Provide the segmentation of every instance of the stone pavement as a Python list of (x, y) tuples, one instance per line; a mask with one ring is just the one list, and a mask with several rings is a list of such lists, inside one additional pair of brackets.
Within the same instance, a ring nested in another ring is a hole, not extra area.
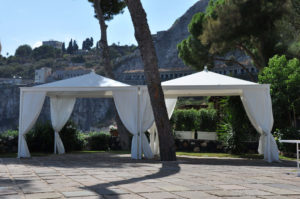
[(97, 199), (101, 198), (114, 199), (137, 199), (148, 198), (152, 199), (173, 198), (203, 198), (207, 199), (228, 198), (244, 198), (248, 199), (257, 198), (271, 199), (286, 198), (300, 198), (300, 178), (289, 172), (295, 171), (295, 162), (284, 161), (280, 163), (269, 164), (261, 160), (254, 160), (219, 158), (195, 158), (181, 157), (175, 162), (161, 162), (157, 160), (131, 160), (129, 155), (119, 155), (107, 153), (97, 153), (93, 154), (78, 154), (54, 155), (43, 157), (35, 157), (28, 159), (4, 158), (0, 159), (0, 198), (28, 198), (32, 199), (41, 198), (72, 198)]

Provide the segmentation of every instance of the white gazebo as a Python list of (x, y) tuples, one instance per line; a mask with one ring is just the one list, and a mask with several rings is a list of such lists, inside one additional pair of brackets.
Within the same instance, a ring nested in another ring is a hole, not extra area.
[[(63, 144), (59, 136), (59, 132), (70, 117), (75, 103), (76, 98), (113, 98), (120, 118), (127, 129), (133, 134), (131, 154), (134, 159), (141, 159), (143, 153), (146, 158), (152, 158), (153, 154), (159, 154), (159, 141), (155, 129), (154, 118), (147, 88), (146, 86), (132, 86), (107, 78), (103, 77), (92, 72), (90, 74), (33, 87), (21, 87), (20, 100), (19, 135), (18, 157), (30, 157), (30, 155), (25, 138), (25, 134), (32, 128), (40, 113), (46, 96), (50, 97), (51, 122), (55, 132), (55, 150), (57, 149), (59, 153), (64, 153), (64, 149)], [(168, 114), (170, 118), (177, 102), (177, 97), (198, 96), (240, 96), (248, 116), (252, 124), (261, 135), (259, 143), (259, 153), (264, 155), (265, 160), (270, 162), (279, 160), (277, 145), (271, 133), (273, 122), (272, 106), (270, 95), (270, 85), (264, 84), (259, 84), (222, 75), (205, 70), (201, 72), (168, 81), (162, 83)], [(150, 128), (150, 146), (144, 132)]]
[(148, 92), (140, 91), (138, 87), (129, 85), (107, 78), (103, 77), (92, 72), (93, 73), (55, 82), (32, 87), (22, 87), (20, 91), (19, 135), (18, 146), (18, 157), (30, 157), (30, 152), (29, 152), (25, 136), (35, 123), (40, 113), (46, 96), (50, 97), (50, 102), (51, 122), (55, 132), (54, 150), (61, 154), (65, 152), (63, 144), (59, 134), (59, 132), (68, 120), (72, 112), (77, 97), (78, 98), (114, 98), (115, 104), (120, 117), (123, 123), (129, 131), (133, 134), (131, 154), (134, 159), (141, 159), (143, 153), (146, 158), (152, 158), (153, 155), (147, 139), (144, 133), (153, 123), (154, 120), (152, 111), (148, 111), (151, 107)]
[[(211, 72), (206, 69), (204, 71), (192, 74), (187, 76), (163, 82), (162, 85), (166, 99), (172, 98), (194, 96), (240, 96), (244, 107), (249, 118), (252, 124), (260, 134), (259, 146), (258, 151), (260, 154), (264, 154), (264, 159), (269, 162), (275, 161), (279, 161), (279, 155), (277, 145), (271, 132), (273, 125), (273, 121), (272, 104), (270, 94), (270, 84), (260, 84), (231, 77), (212, 72)], [(158, 148), (156, 136), (151, 136), (150, 144), (153, 149)], [(176, 101), (170, 102), (166, 102), (168, 108), (175, 106)], [(169, 113), (173, 112), (168, 110)], [(171, 117), (170, 113), (168, 117)], [(153, 151), (159, 151), (157, 149)]]

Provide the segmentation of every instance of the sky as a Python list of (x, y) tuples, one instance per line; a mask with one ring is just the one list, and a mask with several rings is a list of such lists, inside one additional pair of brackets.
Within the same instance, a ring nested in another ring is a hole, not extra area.
[[(95, 41), (100, 39), (100, 28), (97, 20), (94, 16), (94, 10), (90, 3), (86, 0), (13, 0), (1, 0), (0, 9), (0, 41), (2, 45), (2, 50), (1, 54), (5, 57), (7, 53), (14, 55), (16, 48), (21, 45), (28, 44), (34, 48), (40, 46), (42, 41), (55, 40), (65, 42), (67, 47), (70, 39), (75, 39), (81, 48), (83, 40), (89, 37), (93, 37)], [(141, 0), (144, 8), (147, 14), (148, 23), (152, 34), (157, 33), (155, 32), (169, 29), (176, 19), (183, 15), (187, 10), (191, 6), (199, 0)], [(134, 35), (134, 31), (129, 12), (126, 8), (123, 14), (115, 16), (113, 20), (107, 22), (108, 28), (108, 40), (109, 44), (116, 43), (122, 45), (126, 45), (137, 44)]]

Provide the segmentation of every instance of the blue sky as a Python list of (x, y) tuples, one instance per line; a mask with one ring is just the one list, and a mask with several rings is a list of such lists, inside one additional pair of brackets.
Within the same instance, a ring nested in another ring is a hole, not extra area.
[[(94, 17), (94, 11), (90, 3), (86, 0), (13, 0), (1, 0), (0, 13), (0, 39), (2, 46), (2, 55), (6, 55), (7, 51), (11, 55), (13, 55), (17, 47), (23, 44), (28, 44), (34, 47), (40, 45), (41, 41), (52, 39), (68, 43), (71, 38), (75, 39), (81, 48), (82, 41), (88, 37), (93, 37), (95, 41), (100, 39), (100, 31), (98, 23)], [(168, 29), (174, 22), (179, 17), (198, 0), (142, 0), (143, 6), (147, 13), (148, 22), (153, 35), (158, 31)], [(108, 43), (120, 43), (121, 45), (128, 44), (136, 44), (133, 27), (127, 8), (124, 13), (115, 17), (112, 21), (108, 22)]]

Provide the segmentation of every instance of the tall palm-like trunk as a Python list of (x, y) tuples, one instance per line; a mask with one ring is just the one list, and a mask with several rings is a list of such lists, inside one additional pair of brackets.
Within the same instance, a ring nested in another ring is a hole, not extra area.
[[(107, 39), (107, 25), (105, 24), (105, 20), (103, 16), (103, 12), (101, 8), (101, 0), (94, 0), (94, 7), (100, 27), (101, 36), (100, 43), (100, 48), (102, 52), (102, 56), (104, 67), (105, 75), (111, 79), (115, 79), (113, 71), (110, 57), (108, 44)], [(129, 133), (125, 126), (123, 124), (115, 108), (116, 116), (116, 122), (118, 127), (118, 131), (120, 138), (121, 143), (121, 147), (124, 149), (129, 149)]]
[(147, 21), (146, 14), (140, 1), (141, 0), (125, 0), (129, 10), (131, 16), (135, 31), (135, 35), (141, 54), (144, 65), (144, 71), (147, 85), (149, 92), (152, 107), (156, 124), (158, 130), (160, 150), (160, 154), (161, 160), (165, 161), (169, 161), (176, 160), (175, 145), (173, 137), (171, 133), (171, 127), (166, 108), (165, 104), (163, 91), (161, 85), (160, 77), (158, 67), (158, 62), (152, 38), (149, 27)]

